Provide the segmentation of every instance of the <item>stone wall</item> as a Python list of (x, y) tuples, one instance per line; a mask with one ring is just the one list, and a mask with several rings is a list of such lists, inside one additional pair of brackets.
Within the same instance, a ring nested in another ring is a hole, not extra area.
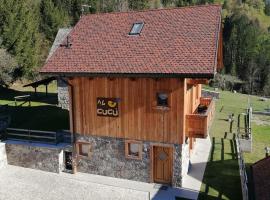
[(69, 110), (69, 93), (67, 84), (62, 80), (60, 79), (57, 80), (58, 94), (58, 104), (61, 108)]
[(205, 97), (211, 97), (217, 99), (219, 99), (219, 95), (220, 93), (215, 91), (205, 90), (203, 88), (202, 92), (202, 96)]
[(181, 161), (182, 169), (182, 182), (183, 180), (187, 174), (189, 169), (190, 156), (189, 149), (189, 141), (190, 143), (189, 138), (182, 146), (182, 157)]
[[(150, 152), (152, 143), (148, 142), (143, 142), (142, 160), (130, 159), (125, 157), (125, 140), (117, 138), (105, 137), (85, 136), (77, 135), (77, 141), (82, 141), (89, 142), (91, 146), (91, 156), (88, 158), (80, 158), (78, 162), (78, 171), (81, 172), (94, 174), (113, 177), (126, 179), (144, 182), (150, 182), (151, 172), (151, 161)], [(173, 186), (180, 187), (182, 184), (182, 155), (181, 157), (182, 149), (182, 145), (174, 145), (174, 155), (173, 178), (172, 182)]]
[(181, 187), (182, 185), (182, 157), (183, 159), (182, 152), (182, 145), (174, 145), (174, 151), (173, 160), (174, 158), (173, 165), (173, 172), (172, 185), (175, 187)]
[(6, 148), (7, 160), (8, 164), (13, 165), (29, 168), (52, 172), (57, 173), (62, 172), (64, 167), (63, 164), (63, 149), (61, 148), (56, 148), (50, 147), (53, 145), (44, 145), (42, 146), (32, 145), (28, 143), (25, 144), (21, 143), (15, 143), (17, 142), (11, 143), (7, 142), (6, 144)]
[(4, 143), (0, 143), (0, 169), (6, 166), (7, 164), (7, 159), (5, 145)]
[(149, 182), (150, 178), (150, 143), (143, 143), (144, 149), (142, 153), (142, 160), (128, 159), (125, 156), (125, 142), (123, 139), (119, 139), (107, 137), (88, 137), (78, 136), (78, 140), (82, 141), (86, 141), (91, 143), (91, 158), (87, 159), (80, 159), (78, 165), (78, 171), (88, 173), (101, 175), (119, 178), (123, 178), (136, 181)]

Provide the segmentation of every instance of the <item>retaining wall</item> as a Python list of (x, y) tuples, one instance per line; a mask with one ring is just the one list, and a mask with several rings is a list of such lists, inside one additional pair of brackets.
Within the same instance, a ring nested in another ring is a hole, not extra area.
[(35, 144), (19, 142), (6, 142), (6, 146), (7, 162), (8, 164), (13, 165), (45, 171), (57, 173), (63, 171), (64, 167), (64, 157), (63, 153), (64, 149), (63, 146), (46, 145), (40, 144)]

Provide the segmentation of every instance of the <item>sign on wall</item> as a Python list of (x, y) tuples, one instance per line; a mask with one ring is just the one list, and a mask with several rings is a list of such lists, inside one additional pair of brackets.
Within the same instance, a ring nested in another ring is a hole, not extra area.
[(97, 100), (97, 115), (100, 116), (117, 117), (119, 116), (119, 112), (118, 105), (120, 99), (118, 98), (110, 98), (98, 97)]

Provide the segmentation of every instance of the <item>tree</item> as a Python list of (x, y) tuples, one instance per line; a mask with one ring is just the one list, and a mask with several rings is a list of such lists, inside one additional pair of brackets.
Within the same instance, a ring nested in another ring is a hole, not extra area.
[(37, 2), (29, 0), (19, 1), (21, 0), (0, 0), (0, 20), (1, 18), (0, 34), (2, 37), (3, 41), (2, 45), (6, 48), (8, 52), (15, 56), (19, 66), (21, 66), (24, 70), (24, 74), (29, 77), (34, 72), (33, 68), (39, 65), (40, 59), (40, 46), (41, 36), (39, 32), (39, 17), (38, 6)]
[(0, 49), (0, 85), (3, 86), (8, 87), (14, 80), (14, 73), (17, 67), (17, 64), (14, 58), (9, 54), (7, 52), (5, 49)]
[(128, 5), (130, 10), (142, 10), (148, 8), (149, 8), (150, 4), (150, 0), (128, 0)]
[(57, 33), (58, 29), (62, 26), (68, 26), (66, 25), (70, 24), (70, 20), (68, 16), (66, 11), (65, 11), (61, 8), (57, 7), (52, 0), (41, 0), (40, 7), (41, 22), (40, 23), (40, 30), (45, 33), (46, 37), (51, 41), (53, 41)]
[(267, 4), (266, 2), (265, 9), (265, 14), (269, 16), (270, 16), (270, 2), (268, 2)]
[(224, 29), (223, 33), (224, 43), (224, 57), (225, 73), (229, 74), (236, 75), (242, 80), (246, 82), (246, 92), (253, 93), (258, 93), (263, 90), (266, 86), (269, 78), (269, 67), (270, 55), (269, 34), (264, 32), (266, 31), (262, 27), (261, 29), (258, 19), (253, 17), (249, 16), (247, 10), (250, 7), (236, 6), (229, 12), (224, 21)]

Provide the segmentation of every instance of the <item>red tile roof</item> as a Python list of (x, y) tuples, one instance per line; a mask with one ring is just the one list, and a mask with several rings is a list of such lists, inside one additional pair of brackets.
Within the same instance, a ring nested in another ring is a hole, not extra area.
[[(132, 12), (124, 12), (100, 14), (92, 14), (83, 16), (71, 32), (70, 37), (72, 45), (71, 48), (59, 47), (43, 67), (40, 72), (55, 74), (71, 74), (84, 75), (113, 74), (162, 75), (187, 76), (191, 75), (205, 77), (213, 76), (217, 63), (217, 54), (219, 35), (221, 24), (221, 7), (218, 5), (207, 5), (169, 9), (163, 9)], [(139, 36), (128, 35), (134, 22), (144, 22), (144, 26)]]
[(251, 166), (253, 182), (254, 195), (255, 199), (262, 200), (269, 200), (270, 198), (270, 156), (267, 157), (255, 163)]

